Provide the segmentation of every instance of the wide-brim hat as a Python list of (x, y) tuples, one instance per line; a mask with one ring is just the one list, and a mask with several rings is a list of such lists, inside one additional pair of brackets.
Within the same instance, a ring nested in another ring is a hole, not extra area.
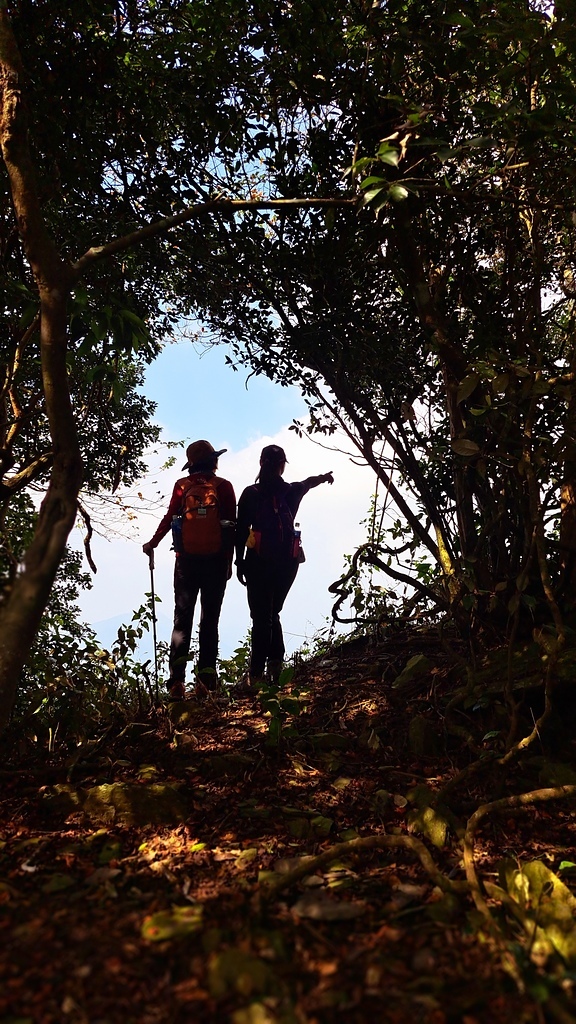
[(218, 458), (228, 450), (226, 449), (216, 451), (208, 441), (204, 440), (199, 440), (192, 443), (187, 447), (186, 452), (187, 461), (182, 468), (187, 469), (196, 464), (208, 461), (212, 459)]
[(278, 445), (272, 444), (264, 447), (262, 450), (260, 459), (261, 463), (266, 462), (273, 465), (278, 465), (288, 462), (284, 449)]

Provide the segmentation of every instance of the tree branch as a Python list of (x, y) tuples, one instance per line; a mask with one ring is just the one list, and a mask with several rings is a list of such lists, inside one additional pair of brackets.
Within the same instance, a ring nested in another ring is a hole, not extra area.
[(217, 199), (189, 207), (174, 216), (161, 219), (103, 245), (90, 248), (72, 267), (76, 277), (80, 277), (88, 267), (101, 260), (127, 250), (140, 243), (164, 233), (196, 217), (215, 212), (232, 217), (238, 212), (249, 211), (275, 210), (289, 208), (312, 208), (353, 207), (357, 205), (357, 197), (352, 198), (282, 199), (264, 201), (260, 200), (241, 200)]

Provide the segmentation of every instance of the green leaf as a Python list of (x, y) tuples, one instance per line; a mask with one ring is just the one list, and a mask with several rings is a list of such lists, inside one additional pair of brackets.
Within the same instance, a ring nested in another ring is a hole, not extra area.
[(339, 791), (343, 791), (345, 789), (350, 785), (352, 780), (348, 777), (340, 776), (332, 784), (332, 788), (333, 788)]
[(310, 832), (310, 825), (308, 819), (303, 817), (299, 817), (293, 819), (288, 822), (288, 832), (296, 838), (307, 838)]
[(360, 838), (358, 831), (354, 828), (349, 828), (342, 831), (338, 834), (340, 839), (343, 841), (351, 841)]
[(469, 17), (463, 13), (457, 13), (445, 16), (442, 20), (446, 23), (458, 27), (463, 27), (469, 29), (474, 28), (474, 21)]
[(370, 176), (364, 179), (359, 187), (363, 190), (375, 185), (381, 186), (385, 186), (387, 184), (385, 179), (381, 177), (377, 176)]
[(251, 994), (264, 993), (270, 988), (273, 981), (270, 967), (261, 959), (253, 955), (237, 949), (228, 949), (211, 957), (208, 967), (208, 976), (210, 992), (215, 999), (220, 999), (235, 993), (245, 997)]
[(244, 868), (257, 858), (258, 854), (258, 849), (254, 847), (252, 848), (248, 848), (242, 851), (235, 861), (235, 867), (240, 868)]
[(99, 863), (105, 865), (109, 864), (111, 860), (118, 860), (122, 854), (122, 847), (120, 842), (116, 840), (109, 840), (103, 846), (98, 858)]
[(397, 202), (405, 200), (409, 194), (408, 190), (402, 185), (394, 184), (390, 186), (388, 194), (393, 201)]
[(430, 806), (409, 811), (407, 818), (409, 832), (419, 832), (426, 836), (436, 847), (441, 848), (445, 845), (448, 828), (448, 823), (445, 817), (437, 810)]
[(480, 452), (479, 446), (474, 442), (465, 438), (455, 440), (451, 444), (451, 449), (457, 454), (466, 457), (472, 456)]
[(300, 703), (298, 699), (292, 696), (281, 698), (279, 703), (281, 709), (289, 714), (298, 715), (300, 711)]
[(460, 403), (469, 397), (476, 389), (480, 381), (480, 376), (476, 373), (470, 373), (461, 381), (458, 387), (456, 399), (457, 403)]
[(334, 820), (322, 815), (317, 815), (311, 819), (310, 826), (314, 832), (322, 836), (327, 836), (330, 832), (334, 824)]
[(280, 741), (282, 730), (282, 724), (279, 718), (272, 718), (269, 724), (267, 736), (267, 740), (269, 744), (277, 745)]
[(510, 374), (506, 373), (498, 374), (492, 379), (491, 384), (492, 388), (495, 393), (505, 393), (509, 386), (510, 382)]
[(42, 887), (42, 892), (49, 894), (65, 891), (75, 885), (74, 881), (70, 876), (60, 873), (54, 873)]
[(382, 186), (376, 188), (372, 188), (365, 192), (362, 198), (361, 205), (364, 206), (369, 204), (377, 197), (382, 194), (386, 194), (386, 189)]
[(334, 207), (330, 207), (324, 214), (324, 222), (325, 228), (327, 232), (331, 232), (333, 230), (335, 223), (335, 211)]
[(494, 145), (496, 141), (492, 138), (487, 136), (475, 136), (463, 143), (463, 145), (469, 147), (467, 148), (476, 149), (487, 148)]
[(294, 676), (294, 671), (295, 671), (293, 666), (286, 666), (281, 672), (278, 681), (278, 685), (280, 689), (287, 687), (291, 683)]
[(377, 150), (377, 155), (380, 161), (391, 166), (398, 166), (400, 155), (397, 149), (386, 142), (383, 142)]
[(230, 1019), (232, 1024), (277, 1024), (278, 1018), (276, 1014), (262, 1003), (254, 1002), (245, 1008), (239, 1009), (234, 1011)]
[(432, 666), (430, 659), (426, 655), (416, 655), (409, 659), (401, 673), (395, 679), (392, 684), (392, 689), (399, 689), (424, 675), (428, 674)]

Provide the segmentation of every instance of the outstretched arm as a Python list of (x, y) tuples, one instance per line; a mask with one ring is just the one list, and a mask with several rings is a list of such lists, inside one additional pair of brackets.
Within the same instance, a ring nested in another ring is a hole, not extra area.
[(327, 483), (333, 484), (334, 480), (332, 470), (324, 474), (316, 476), (312, 476), (303, 481), (301, 485), (305, 489), (303, 493), (320, 485), (320, 484)]

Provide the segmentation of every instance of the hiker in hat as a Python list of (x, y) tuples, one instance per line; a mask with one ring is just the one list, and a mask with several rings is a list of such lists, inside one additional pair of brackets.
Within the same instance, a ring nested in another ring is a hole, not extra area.
[(252, 637), (249, 676), (242, 688), (247, 692), (256, 692), (267, 670), (270, 680), (277, 681), (283, 666), (284, 646), (280, 615), (284, 602), (297, 574), (299, 565), (304, 559), (299, 527), (294, 521), (302, 498), (310, 489), (326, 482), (333, 484), (332, 472), (308, 478), (302, 482), (288, 483), (282, 479), (287, 460), (283, 448), (272, 444), (263, 448), (260, 459), (260, 470), (255, 483), (244, 490), (239, 500), (236, 537), (236, 564), (238, 580), (247, 587), (247, 594), (252, 622)]
[(170, 675), (167, 684), (171, 698), (176, 700), (185, 698), (185, 675), (190, 646), (194, 610), (199, 593), (201, 606), (197, 679), (197, 693), (203, 695), (217, 688), (216, 664), (218, 652), (218, 623), (227, 580), (231, 577), (234, 548), (236, 501), (232, 483), (215, 475), (219, 458), (227, 449), (216, 451), (207, 440), (198, 440), (188, 446), (186, 453), (187, 460), (184, 466), (189, 475), (176, 481), (167, 512), (151, 540), (142, 547), (148, 556), (172, 528), (173, 546), (176, 554), (174, 576), (175, 609), (169, 661)]

